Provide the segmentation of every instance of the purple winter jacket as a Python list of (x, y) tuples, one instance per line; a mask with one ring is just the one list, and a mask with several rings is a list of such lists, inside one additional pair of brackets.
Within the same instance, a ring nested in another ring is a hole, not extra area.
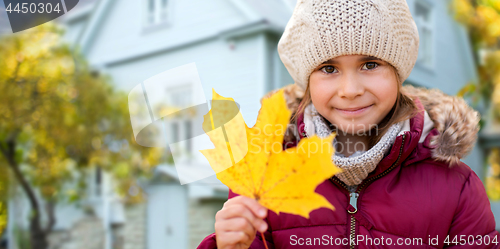
[[(495, 220), (482, 182), (471, 168), (459, 160), (473, 148), (476, 139), (478, 116), (462, 99), (446, 95), (437, 90), (430, 90), (405, 86), (405, 91), (415, 97), (414, 101), (421, 110), (416, 116), (406, 121), (402, 133), (396, 139), (389, 153), (357, 188), (357, 201), (355, 194), (350, 194), (344, 183), (334, 176), (317, 187), (316, 192), (324, 196), (335, 207), (335, 211), (323, 208), (312, 211), (308, 220), (300, 216), (283, 213), (278, 215), (269, 210), (266, 220), (269, 228), (265, 235), (267, 246), (271, 248), (445, 248), (500, 248), (500, 233), (495, 230)], [(289, 85), (284, 88), (289, 108), (293, 111), (301, 97), (294, 85)], [(293, 147), (304, 134), (303, 116), (299, 116), (295, 128), (299, 139), (284, 141), (285, 147)], [(217, 248), (215, 234), (211, 234), (204, 239), (198, 247), (200, 249), (210, 249)], [(259, 232), (250, 248), (255, 249), (265, 249)], [(228, 198), (238, 196), (230, 190)]]

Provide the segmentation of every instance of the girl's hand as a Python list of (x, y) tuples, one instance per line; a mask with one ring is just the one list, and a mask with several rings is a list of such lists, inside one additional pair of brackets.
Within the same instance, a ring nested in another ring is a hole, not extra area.
[(261, 205), (254, 199), (243, 196), (237, 196), (226, 201), (222, 209), (218, 211), (215, 217), (215, 229), (217, 245), (217, 249), (248, 249), (256, 236), (256, 231), (265, 232), (267, 229), (267, 223), (263, 220), (267, 215), (267, 209)]

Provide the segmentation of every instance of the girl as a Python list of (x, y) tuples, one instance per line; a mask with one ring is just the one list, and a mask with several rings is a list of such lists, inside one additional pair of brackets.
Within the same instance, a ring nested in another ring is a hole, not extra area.
[[(252, 199), (229, 192), (229, 199), (215, 217), (215, 233), (204, 239), (198, 248), (217, 248), (221, 249), (244, 248), (260, 249), (265, 247), (264, 243), (270, 248), (409, 248), (500, 248), (500, 235), (495, 229), (495, 221), (482, 183), (476, 174), (459, 159), (471, 150), (477, 137), (479, 116), (461, 99), (445, 95), (439, 91), (402, 86), (402, 82), (408, 77), (417, 59), (419, 41), (417, 29), (405, 0), (299, 0), (278, 46), (279, 55), (296, 84), (284, 87), (289, 107), (293, 112), (289, 133), (285, 137), (284, 148), (294, 147), (301, 138), (316, 135), (324, 137), (335, 131), (337, 135), (334, 144), (336, 150), (331, 160), (344, 171), (317, 186), (316, 191), (333, 204), (335, 211), (323, 208), (312, 211), (309, 219), (289, 214), (276, 214), (267, 210)], [(264, 232), (265, 241), (255, 235), (257, 231)]]

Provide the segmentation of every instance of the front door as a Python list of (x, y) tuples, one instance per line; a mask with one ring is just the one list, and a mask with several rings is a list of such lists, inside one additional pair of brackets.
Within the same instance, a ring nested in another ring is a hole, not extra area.
[(187, 202), (187, 194), (186, 187), (184, 186), (172, 184), (160, 184), (156, 185), (153, 185), (148, 188), (148, 206), (147, 215), (148, 219), (147, 232), (147, 249), (167, 249), (171, 248), (180, 249), (187, 249), (187, 222), (187, 211), (188, 207)]

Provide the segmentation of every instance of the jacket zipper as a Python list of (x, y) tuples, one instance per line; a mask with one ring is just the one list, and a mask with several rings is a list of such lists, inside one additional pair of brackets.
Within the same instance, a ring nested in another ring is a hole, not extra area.
[[(380, 178), (384, 176), (397, 166), (403, 151), (404, 141), (405, 143), (406, 134), (403, 134), (403, 136), (399, 154), (397, 159), (393, 165), (389, 168), (380, 174), (374, 177), (370, 178), (366, 181), (360, 186), (359, 186), (355, 192), (350, 192), (350, 204), (354, 207), (354, 211), (347, 211), (351, 214), (350, 237), (350, 249), (354, 249), (355, 247), (354, 239), (355, 239), (355, 221), (354, 215), (357, 211), (357, 203), (359, 194), (363, 188), (367, 186), (368, 183)], [(333, 177), (329, 179), (338, 183), (348, 191), (347, 185), (341, 181), (337, 178)]]
[(353, 249), (355, 245), (354, 241), (355, 239), (355, 221), (356, 221), (353, 214), (357, 212), (357, 200), (359, 196), (359, 193), (353, 192), (351, 192), (350, 195), (350, 203), (354, 208), (356, 210), (352, 211), (348, 211), (351, 215), (350, 238), (349, 243), (350, 241), (350, 248)]

